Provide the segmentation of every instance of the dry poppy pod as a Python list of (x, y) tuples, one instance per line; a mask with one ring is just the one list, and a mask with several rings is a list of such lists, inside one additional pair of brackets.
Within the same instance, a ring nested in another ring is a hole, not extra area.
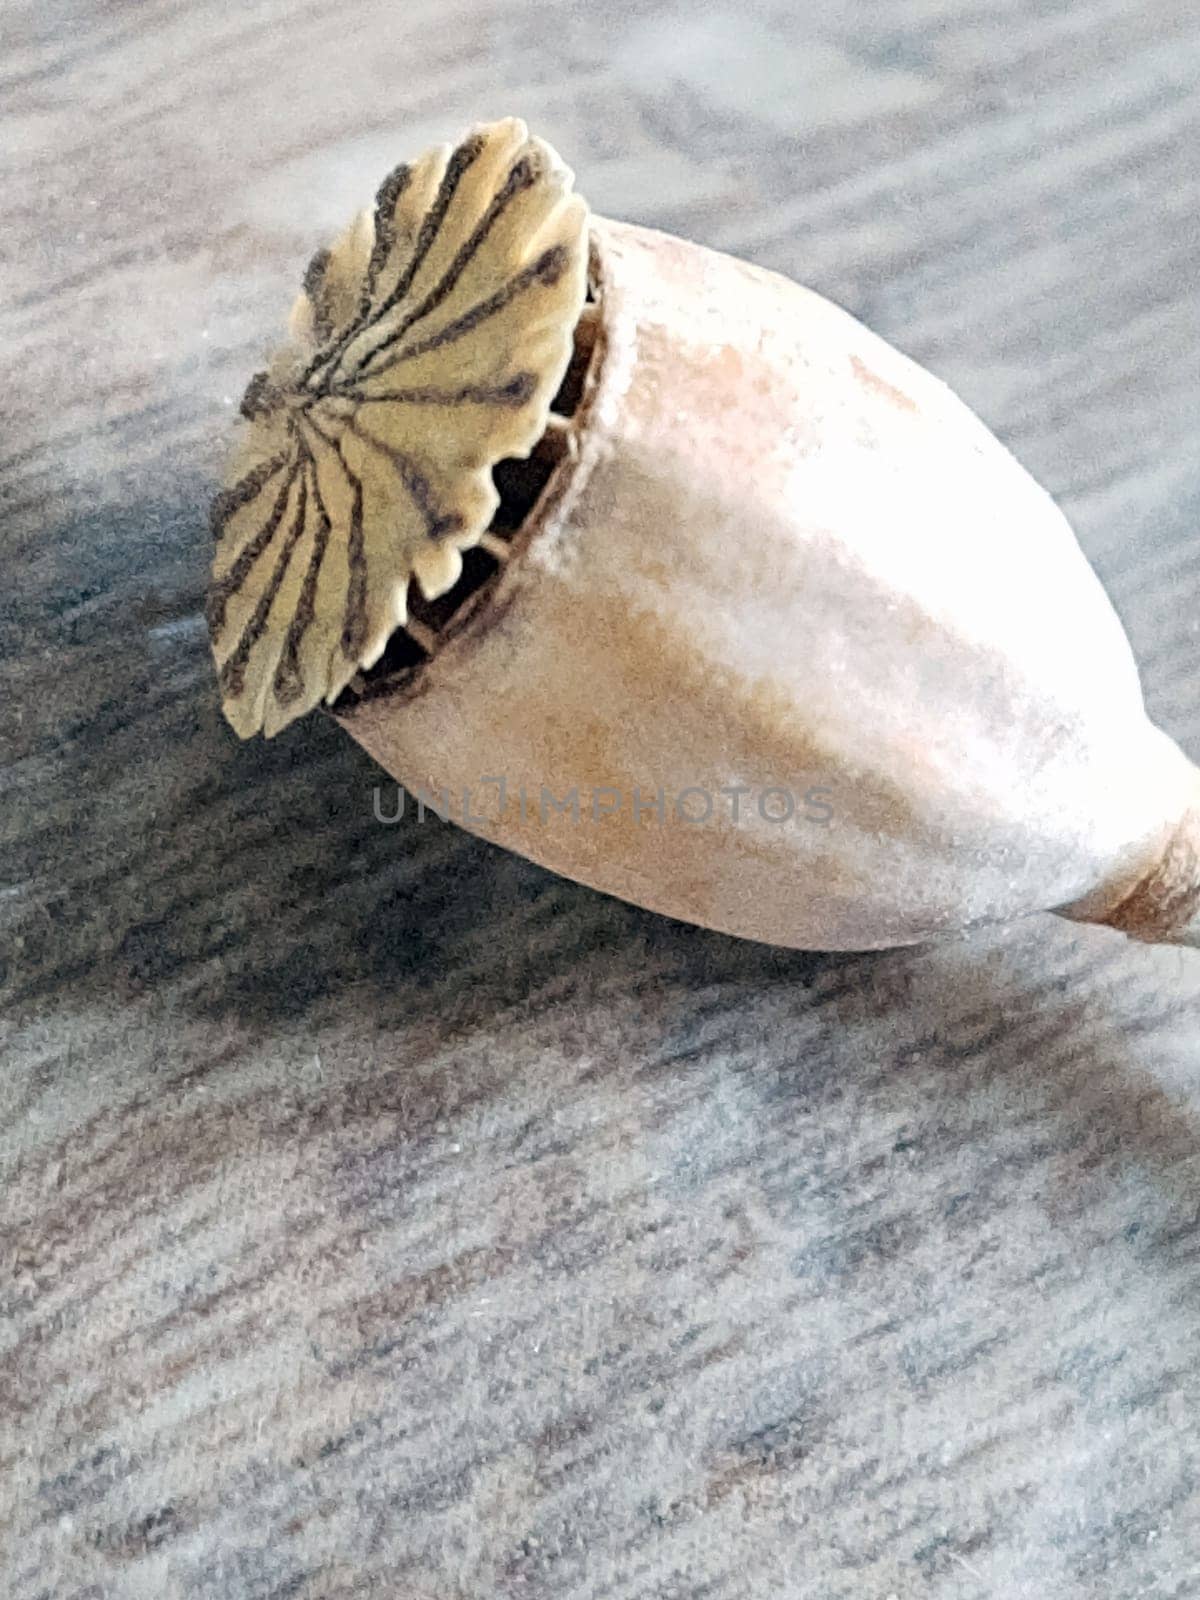
[(238, 732), (273, 731), (318, 701), (410, 792), (479, 833), (572, 878), (677, 918), (782, 946), (880, 948), (1052, 908), (1162, 943), (1200, 944), (1200, 773), (1147, 718), (1127, 637), (1061, 512), (975, 417), (944, 386), (830, 303), (778, 276), (663, 234), (588, 216), (560, 162), (516, 121), (487, 127), (391, 176), (368, 215), (314, 262), (293, 318), (293, 344), (248, 393), (249, 432), (216, 513), (218, 540), (210, 618), (227, 711)]

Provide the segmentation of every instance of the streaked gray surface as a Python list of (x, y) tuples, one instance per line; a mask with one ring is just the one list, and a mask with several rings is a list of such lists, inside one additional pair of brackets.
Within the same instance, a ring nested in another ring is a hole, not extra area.
[(308, 254), (399, 157), (480, 117), (517, 111), (560, 146), (596, 208), (681, 231), (802, 277), (950, 380), (1066, 504), (1132, 631), (1155, 715), (1198, 756), (1200, 19), (1179, 0), (1059, 5), (891, 0), (857, 6), (437, 3), (36, 5), (10, 0), (0, 25), (3, 140), (0, 684), (0, 1575), (10, 1600), (334, 1600), (338, 1597), (731, 1600), (984, 1596), (1170, 1600), (1200, 1594), (1196, 1328), (1200, 1270), (1200, 969), (1193, 958), (1043, 921), (938, 949), (862, 958), (784, 955), (679, 927), (569, 886), (435, 822), (386, 828), (372, 820), (373, 769), (348, 741), (315, 719), (265, 745), (239, 746), (218, 719), (199, 605), (209, 551), (203, 517), (235, 398), (285, 312)]

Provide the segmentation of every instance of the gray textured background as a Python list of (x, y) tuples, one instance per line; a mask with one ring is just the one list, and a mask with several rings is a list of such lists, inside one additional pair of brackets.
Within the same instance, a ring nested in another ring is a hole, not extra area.
[(595, 207), (738, 251), (823, 289), (952, 382), (1066, 504), (1132, 631), (1154, 714), (1198, 756), (1200, 17), (1185, 0), (877, 0), (855, 4), (522, 4), (515, 0), (75, 4), (5, 0), (1, 17), (0, 700), (0, 1589), (8, 1600), (644, 1600), (1200, 1596), (1197, 1304), (1200, 1293), (1200, 961), (1043, 920), (937, 949), (859, 958), (781, 954), (670, 924), (563, 883), (446, 827), (374, 824), (371, 764), (330, 724), (310, 718), (271, 744), (239, 745), (218, 718), (199, 607), (209, 550), (203, 521), (233, 402), (283, 316), (309, 253), (398, 159), (480, 117), (518, 111), (565, 152)]

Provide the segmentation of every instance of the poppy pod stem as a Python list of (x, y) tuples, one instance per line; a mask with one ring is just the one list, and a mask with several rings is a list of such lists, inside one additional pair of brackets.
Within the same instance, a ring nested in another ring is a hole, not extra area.
[(1130, 885), (1125, 885), (1114, 898), (1111, 885), (1103, 895), (1091, 897), (1090, 903), (1063, 913), (1078, 920), (1091, 921), (1110, 926), (1141, 942), (1171, 944), (1200, 949), (1200, 808), (1189, 810), (1179, 825), (1171, 832), (1151, 868)]

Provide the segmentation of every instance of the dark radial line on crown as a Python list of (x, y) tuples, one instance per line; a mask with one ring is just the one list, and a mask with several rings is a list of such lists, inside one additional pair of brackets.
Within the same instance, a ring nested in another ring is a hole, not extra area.
[[(433, 203), (423, 220), (411, 257), (394, 287), (375, 310), (369, 313), (349, 337), (338, 341), (338, 350), (327, 363), (323, 357), (319, 364), (327, 368), (318, 392), (324, 392), (324, 386), (351, 342), (377, 325), (407, 294), (438, 236), (463, 177), (486, 147), (483, 135), (474, 135), (455, 148), (449, 160)], [(307, 372), (303, 382), (310, 381)]]
[(379, 272), (395, 243), (395, 208), (411, 182), (412, 169), (403, 163), (390, 173), (377, 190), (374, 213), (374, 238), (357, 313), (332, 349), (324, 348), (317, 351), (297, 381), (301, 387), (307, 386), (314, 375), (323, 367), (338, 362), (342, 354), (363, 327), (369, 314)]
[(335, 334), (326, 289), (326, 274), (332, 257), (329, 248), (322, 248), (313, 255), (306, 269), (302, 287), (312, 306), (314, 321), (314, 336), (321, 345), (327, 343)]
[(298, 462), (293, 458), (290, 470), (276, 498), (270, 514), (254, 536), (243, 548), (225, 574), (210, 585), (206, 606), (207, 618), (211, 636), (215, 641), (223, 631), (229, 599), (241, 589), (254, 566), (273, 540), (283, 518), (297, 474)]
[(360, 427), (352, 416), (344, 419), (344, 427), (369, 448), (373, 450), (391, 464), (413, 503), (425, 522), (428, 537), (435, 542), (463, 527), (463, 517), (457, 513), (443, 513), (438, 510), (429, 481), (407, 454), (396, 449)]
[(468, 385), (454, 391), (427, 386), (371, 393), (356, 389), (340, 391), (345, 397), (365, 406), (383, 403), (446, 406), (474, 404), (516, 408), (528, 402), (536, 392), (537, 378), (532, 372), (524, 371), (501, 383)]
[(245, 672), (251, 652), (262, 637), (272, 606), (285, 579), (296, 547), (303, 533), (307, 518), (307, 472), (302, 469), (292, 477), (298, 485), (295, 501), (295, 510), (269, 581), (242, 632), (237, 645), (220, 669), (220, 679), (223, 692), (231, 696), (240, 695), (245, 687)]
[(384, 340), (356, 362), (350, 380), (363, 374), (380, 353), (395, 345), (409, 331), (436, 310), (454, 290), (465, 271), (486, 241), (495, 225), (516, 197), (532, 188), (544, 170), (541, 160), (531, 152), (515, 164), (468, 239), (462, 244), (441, 279), (416, 307), (406, 314)]
[(215, 495), (210, 512), (210, 530), (215, 540), (221, 537), (230, 518), (257, 496), (274, 475), (289, 465), (293, 459), (293, 450), (289, 447), (251, 469), (235, 484)]
[(451, 204), (466, 173), (484, 151), (486, 141), (482, 135), (474, 135), (458, 146), (451, 155), (432, 206), (423, 221), (411, 259), (393, 288), (370, 318), (363, 332), (375, 325), (406, 296), (440, 233)]
[(302, 422), (331, 450), (350, 487), (351, 497), (351, 514), (347, 537), (347, 591), (340, 644), (345, 659), (357, 663), (365, 644), (367, 625), (366, 595), (367, 571), (363, 517), (364, 499), (362, 481), (347, 463), (339, 440), (326, 432), (308, 412)]
[(363, 520), (363, 490), (361, 480), (351, 474), (352, 500), (348, 547), (348, 571), (347, 592), (341, 640), (342, 654), (347, 660), (358, 663), (365, 645), (368, 622), (367, 613), (367, 572)]
[(377, 191), (374, 210), (374, 235), (371, 253), (369, 257), (356, 320), (360, 323), (369, 315), (380, 272), (394, 248), (396, 239), (395, 212), (400, 199), (407, 190), (412, 180), (412, 168), (407, 164), (400, 164), (389, 173)]
[[(273, 682), (273, 690), (279, 705), (292, 705), (302, 694), (304, 686), (299, 667), (299, 649), (315, 618), (315, 598), (332, 526), (320, 489), (315, 458), (305, 441), (301, 441), (306, 466), (311, 478), (311, 498), (317, 512), (318, 520), (312, 551), (295, 612), (289, 624)], [(326, 685), (322, 683), (320, 693), (324, 692)]]
[(558, 282), (569, 261), (569, 253), (565, 246), (560, 245), (551, 248), (488, 298), (478, 303), (439, 331), (411, 345), (400, 348), (370, 376), (377, 377), (404, 362), (454, 343), (503, 310), (521, 294), (535, 283), (552, 286)]

